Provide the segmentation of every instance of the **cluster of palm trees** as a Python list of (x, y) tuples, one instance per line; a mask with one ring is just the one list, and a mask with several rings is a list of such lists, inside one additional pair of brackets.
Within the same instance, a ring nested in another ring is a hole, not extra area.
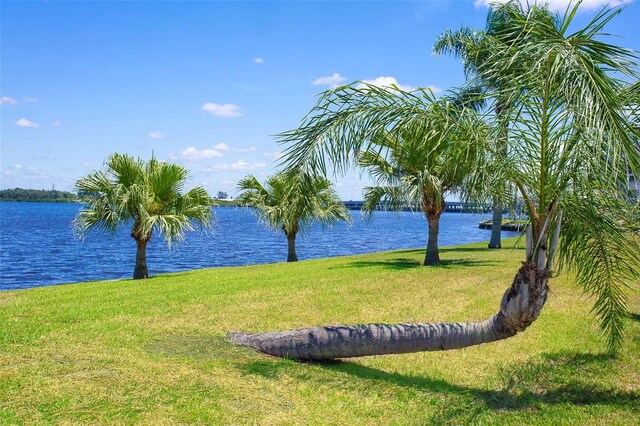
[[(492, 7), (485, 32), (471, 29), (444, 32), (433, 49), (439, 53), (450, 53), (462, 58), (468, 78), (466, 86), (440, 99), (425, 90), (406, 92), (397, 87), (381, 88), (359, 83), (324, 92), (298, 128), (281, 134), (281, 142), (286, 143), (285, 170), (301, 170), (326, 176), (328, 163), (339, 173), (356, 164), (369, 169), (380, 185), (366, 190), (369, 207), (384, 199), (392, 204), (407, 199), (421, 206), (429, 220), (430, 246), (424, 263), (436, 263), (435, 236), (445, 193), (457, 189), (468, 201), (494, 202), (494, 224), (499, 225), (503, 204), (517, 196), (523, 198), (530, 222), (526, 232), (525, 259), (503, 297), (499, 311), (486, 321), (467, 323), (344, 325), (252, 334), (232, 333), (231, 341), (275, 356), (309, 360), (459, 348), (508, 338), (527, 328), (540, 315), (549, 291), (549, 279), (564, 268), (574, 272), (577, 282), (594, 301), (593, 310), (606, 337), (609, 349), (615, 352), (620, 348), (626, 319), (626, 288), (640, 277), (640, 244), (627, 196), (629, 175), (639, 176), (640, 156), (638, 120), (639, 76), (636, 52), (605, 42), (604, 26), (622, 10), (605, 8), (582, 28), (573, 29), (579, 2), (569, 6), (561, 16), (538, 4), (526, 6), (516, 1)], [(492, 239), (490, 246), (499, 247), (499, 240)]]
[[(640, 248), (636, 221), (628, 204), (628, 175), (640, 176), (638, 113), (640, 89), (636, 52), (603, 41), (603, 28), (621, 10), (605, 8), (581, 29), (571, 28), (580, 3), (568, 7), (564, 15), (556, 15), (542, 5), (524, 6), (516, 1), (492, 7), (484, 32), (467, 28), (443, 33), (436, 43), (433, 51), (461, 57), (468, 80), (465, 86), (439, 98), (428, 90), (405, 91), (397, 87), (377, 87), (359, 82), (324, 92), (298, 128), (281, 134), (280, 141), (287, 145), (282, 170), (262, 184), (251, 175), (239, 183), (241, 204), (253, 207), (262, 221), (285, 234), (289, 246), (288, 261), (296, 261), (295, 236), (315, 220), (327, 225), (351, 218), (326, 177), (330, 163), (338, 174), (356, 165), (371, 173), (377, 185), (365, 189), (365, 210), (373, 211), (380, 203), (391, 206), (408, 204), (420, 207), (428, 220), (429, 236), (424, 265), (438, 264), (438, 225), (447, 194), (456, 192), (469, 201), (494, 203), (494, 232), (489, 247), (500, 248), (499, 229), (504, 204), (518, 196), (524, 200), (530, 223), (526, 233), (525, 259), (503, 297), (499, 311), (486, 321), (469, 323), (405, 324), (369, 324), (323, 327), (258, 334), (234, 333), (231, 340), (271, 355), (308, 360), (458, 348), (507, 338), (527, 328), (540, 314), (549, 291), (549, 279), (564, 268), (574, 271), (577, 283), (595, 300), (593, 308), (612, 351), (619, 350), (626, 320), (626, 287), (640, 275)], [(76, 188), (89, 196), (88, 206), (76, 217), (76, 229), (82, 234), (97, 226), (114, 232), (119, 223), (131, 221), (138, 250), (134, 279), (148, 276), (145, 258), (146, 245), (154, 230), (160, 231), (169, 243), (197, 224), (210, 225), (212, 201), (201, 187), (181, 195), (186, 170), (154, 159), (147, 163), (117, 154), (107, 162), (107, 171), (94, 173), (78, 181)]]

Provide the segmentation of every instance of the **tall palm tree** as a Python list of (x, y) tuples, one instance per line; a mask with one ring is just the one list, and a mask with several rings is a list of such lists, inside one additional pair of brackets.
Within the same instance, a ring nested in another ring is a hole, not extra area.
[[(503, 158), (506, 154), (509, 123), (508, 118), (509, 100), (505, 97), (503, 85), (512, 83), (502, 75), (494, 75), (495, 61), (503, 61), (493, 54), (495, 43), (509, 44), (514, 43), (514, 39), (507, 36), (508, 32), (503, 31), (509, 26), (509, 14), (499, 8), (490, 10), (488, 14), (485, 29), (479, 30), (469, 27), (463, 27), (455, 31), (447, 30), (440, 35), (433, 47), (433, 52), (438, 55), (443, 54), (448, 54), (462, 59), (465, 74), (467, 78), (467, 86), (462, 94), (471, 94), (475, 96), (466, 96), (465, 102), (478, 108), (483, 107), (486, 103), (487, 98), (494, 98), (493, 109), (496, 116), (497, 129), (495, 136), (496, 148), (493, 153)], [(492, 197), (493, 210), (491, 235), (488, 248), (501, 248), (501, 231), (503, 212), (506, 200), (512, 196), (510, 189), (502, 179), (492, 180), (495, 193)], [(511, 62), (509, 68), (500, 67), (503, 74), (507, 72), (516, 76), (522, 73), (522, 62)], [(499, 167), (500, 159), (496, 160), (494, 167)]]
[[(578, 5), (570, 7), (562, 17), (551, 15), (545, 7), (523, 8), (518, 1), (494, 7), (508, 17), (509, 24), (499, 36), (514, 42), (495, 45), (492, 76), (503, 76), (513, 83), (502, 94), (510, 106), (508, 120), (514, 125), (507, 138), (508, 154), (503, 160), (500, 175), (516, 185), (525, 201), (531, 223), (527, 233), (525, 259), (501, 301), (499, 312), (485, 321), (468, 323), (406, 324), (371, 324), (324, 327), (258, 334), (237, 333), (231, 336), (232, 341), (272, 355), (301, 359), (326, 359), (381, 354), (453, 349), (504, 339), (524, 330), (537, 319), (545, 303), (549, 289), (549, 279), (564, 267), (574, 270), (578, 284), (594, 299), (593, 309), (606, 336), (609, 349), (614, 352), (620, 348), (626, 317), (626, 288), (640, 273), (640, 248), (637, 238), (630, 230), (624, 185), (628, 171), (640, 172), (640, 155), (635, 146), (636, 129), (631, 124), (620, 94), (627, 85), (622, 78), (637, 82), (638, 76), (634, 52), (602, 41), (602, 28), (621, 10), (606, 9), (599, 13), (583, 28), (569, 32)], [(323, 159), (327, 157), (338, 164), (347, 165), (350, 154), (360, 149), (367, 139), (360, 136), (415, 119), (423, 114), (424, 105), (417, 96), (410, 104), (401, 98), (343, 88), (323, 95), (316, 107), (298, 129), (285, 133), (282, 140), (291, 143), (288, 152), (290, 166), (323, 167)], [(521, 74), (515, 79), (509, 64), (522, 62)]]
[(298, 260), (296, 249), (296, 236), (302, 230), (309, 227), (313, 222), (319, 222), (325, 225), (331, 225), (341, 220), (351, 222), (351, 216), (348, 210), (341, 201), (328, 179), (320, 176), (312, 176), (302, 173), (278, 173), (268, 178), (263, 186), (253, 175), (248, 175), (238, 183), (238, 189), (242, 191), (236, 199), (241, 205), (252, 207), (261, 221), (274, 230), (282, 230), (287, 239), (288, 245), (287, 262), (294, 262)]
[(378, 186), (365, 188), (363, 210), (372, 212), (382, 203), (392, 208), (408, 205), (419, 209), (424, 213), (428, 223), (428, 240), (424, 265), (440, 265), (438, 246), (439, 223), (441, 215), (445, 208), (445, 195), (460, 189), (470, 169), (477, 158), (478, 144), (474, 144), (472, 139), (467, 137), (463, 124), (467, 123), (482, 126), (481, 120), (459, 120), (461, 116), (473, 112), (468, 110), (460, 110), (446, 101), (434, 101), (430, 108), (430, 120), (405, 126), (394, 132), (384, 129), (372, 137), (368, 150), (358, 153), (358, 165), (368, 170), (373, 178), (377, 180)]
[(132, 224), (131, 237), (135, 239), (137, 246), (136, 262), (133, 275), (134, 279), (149, 278), (146, 257), (147, 245), (154, 231), (164, 236), (169, 246), (173, 240), (183, 240), (185, 231), (193, 231), (198, 224), (201, 228), (210, 226), (213, 220), (211, 208), (213, 201), (201, 186), (182, 194), (188, 171), (180, 166), (159, 161), (153, 157), (147, 162), (127, 155), (113, 154), (107, 159), (105, 170), (94, 172), (76, 182), (76, 190), (83, 194), (85, 206), (78, 213), (74, 221), (75, 230), (82, 237), (95, 228), (115, 233), (120, 224)]

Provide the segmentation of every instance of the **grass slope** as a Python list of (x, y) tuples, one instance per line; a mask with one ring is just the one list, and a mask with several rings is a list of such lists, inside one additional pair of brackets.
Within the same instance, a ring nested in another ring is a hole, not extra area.
[(566, 275), (552, 281), (550, 298), (538, 321), (527, 332), (505, 341), (456, 351), (364, 358), (329, 364), (302, 364), (263, 356), (250, 350), (230, 345), (224, 337), (229, 330), (265, 331), (334, 323), (483, 320), (494, 312), (524, 253), (521, 249), (486, 250), (484, 244), (442, 249), (443, 267), (421, 268), (422, 250), (407, 250), (301, 262), (213, 269), (158, 276), (146, 281), (97, 282), (0, 293), (0, 424), (222, 424), (488, 424), (640, 424), (640, 291), (636, 282), (632, 288), (627, 337), (622, 355), (612, 360), (604, 352), (604, 343), (589, 313), (590, 304)]

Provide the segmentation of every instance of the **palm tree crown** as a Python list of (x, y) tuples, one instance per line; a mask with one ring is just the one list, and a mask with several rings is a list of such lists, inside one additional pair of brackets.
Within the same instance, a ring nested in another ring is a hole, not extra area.
[(321, 176), (312, 176), (302, 173), (277, 173), (268, 178), (263, 186), (253, 175), (247, 176), (238, 183), (238, 188), (242, 191), (236, 200), (242, 205), (253, 208), (260, 220), (274, 230), (282, 230), (289, 241), (289, 250), (288, 261), (297, 261), (297, 256), (295, 249), (295, 238), (298, 232), (307, 228), (314, 222), (319, 222), (325, 225), (331, 225), (340, 220), (350, 222), (351, 216), (348, 210), (341, 201), (328, 179)]
[[(424, 264), (429, 265), (439, 264), (438, 243), (439, 218), (445, 207), (445, 195), (462, 188), (470, 169), (478, 159), (478, 145), (468, 138), (463, 126), (452, 126), (446, 115), (450, 115), (457, 118), (465, 114), (474, 114), (469, 110), (459, 110), (446, 101), (438, 101), (431, 106), (434, 120), (410, 124), (393, 132), (383, 129), (372, 137), (368, 149), (358, 153), (358, 165), (368, 170), (380, 186), (366, 187), (363, 209), (370, 212), (374, 211), (381, 202), (393, 208), (408, 205), (421, 210), (425, 215), (429, 223), (429, 238)], [(474, 124), (482, 128), (482, 123), (478, 119)]]
[(196, 224), (202, 227), (209, 227), (213, 221), (211, 208), (213, 201), (202, 187), (194, 188), (184, 194), (181, 194), (188, 175), (187, 170), (178, 165), (161, 162), (153, 158), (147, 162), (127, 155), (113, 154), (107, 159), (105, 170), (94, 172), (76, 182), (76, 188), (84, 197), (85, 206), (77, 215), (74, 221), (75, 230), (82, 237), (95, 228), (115, 233), (118, 225), (132, 223), (131, 236), (138, 242), (138, 256), (133, 278), (148, 278), (146, 263), (146, 245), (154, 231), (163, 235), (169, 245), (174, 240), (182, 240), (186, 231), (194, 230)]

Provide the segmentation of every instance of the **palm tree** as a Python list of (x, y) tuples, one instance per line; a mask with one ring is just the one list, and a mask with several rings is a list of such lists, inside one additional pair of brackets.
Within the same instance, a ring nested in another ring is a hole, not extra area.
[(115, 233), (120, 224), (132, 224), (131, 237), (135, 239), (137, 246), (136, 262), (133, 275), (134, 279), (149, 278), (145, 254), (147, 245), (154, 231), (163, 234), (169, 246), (173, 240), (183, 240), (185, 231), (194, 230), (197, 223), (201, 228), (210, 226), (213, 220), (211, 208), (213, 201), (202, 187), (194, 188), (184, 194), (181, 193), (188, 175), (187, 170), (180, 166), (159, 161), (153, 157), (147, 162), (127, 155), (113, 154), (107, 159), (105, 170), (94, 172), (76, 182), (76, 190), (84, 194), (83, 201), (86, 205), (78, 213), (74, 221), (75, 230), (82, 237), (95, 228)]
[[(523, 8), (518, 1), (494, 7), (508, 17), (509, 25), (502, 29), (497, 39), (513, 41), (493, 45), (491, 76), (501, 76), (512, 81), (500, 95), (510, 104), (508, 119), (513, 125), (506, 140), (508, 149), (498, 173), (516, 186), (525, 201), (531, 223), (527, 231), (525, 259), (500, 304), (500, 311), (485, 321), (468, 323), (406, 324), (370, 324), (324, 327), (258, 334), (235, 333), (231, 337), (232, 341), (272, 355), (301, 359), (326, 359), (381, 354), (453, 349), (504, 339), (524, 330), (537, 319), (545, 303), (549, 289), (549, 279), (565, 267), (574, 271), (578, 283), (594, 300), (593, 308), (611, 351), (620, 350), (626, 316), (626, 288), (640, 273), (640, 247), (636, 236), (630, 232), (627, 203), (622, 182), (626, 182), (628, 171), (640, 172), (640, 155), (635, 146), (636, 132), (619, 95), (627, 85), (623, 79), (638, 81), (636, 55), (631, 51), (602, 41), (602, 28), (621, 10), (604, 8), (585, 27), (569, 33), (578, 5), (570, 7), (562, 17), (551, 15), (545, 7)], [(378, 92), (340, 88), (334, 92), (326, 92), (299, 128), (283, 134), (283, 140), (291, 144), (287, 150), (289, 166), (323, 167), (325, 157), (344, 167), (348, 164), (350, 154), (362, 149), (367, 134), (417, 119), (424, 113), (424, 104), (419, 97), (394, 97)], [(515, 79), (510, 64), (521, 61), (520, 74)]]
[[(503, 158), (506, 154), (506, 140), (508, 136), (509, 123), (507, 111), (510, 107), (506, 98), (500, 95), (504, 93), (502, 85), (510, 82), (501, 75), (493, 75), (492, 72), (495, 68), (491, 62), (502, 60), (492, 55), (494, 43), (514, 43), (513, 39), (505, 40), (505, 34), (503, 30), (509, 26), (509, 14), (500, 9), (489, 9), (485, 30), (477, 30), (467, 26), (455, 31), (447, 30), (440, 35), (433, 47), (434, 54), (449, 54), (462, 59), (465, 74), (467, 78), (467, 86), (462, 94), (471, 94), (475, 96), (466, 96), (465, 102), (473, 107), (480, 108), (485, 105), (487, 97), (495, 97), (493, 108), (498, 126), (496, 134), (496, 145), (495, 154)], [(494, 180), (495, 193), (492, 198), (493, 209), (491, 235), (488, 248), (501, 248), (501, 231), (503, 212), (506, 199), (513, 195), (503, 180)], [(501, 73), (507, 71), (516, 76), (522, 72), (521, 62), (510, 63), (510, 69), (502, 69)], [(499, 167), (499, 158), (494, 167)]]
[(445, 208), (445, 195), (461, 188), (470, 168), (477, 158), (478, 148), (466, 134), (463, 123), (482, 126), (481, 120), (459, 119), (465, 115), (473, 112), (468, 110), (459, 110), (446, 101), (434, 101), (430, 108), (430, 120), (406, 126), (394, 132), (384, 129), (372, 137), (368, 150), (358, 153), (358, 165), (368, 170), (380, 185), (365, 188), (363, 210), (372, 212), (382, 203), (393, 208), (406, 205), (419, 208), (424, 213), (428, 223), (428, 240), (424, 265), (439, 265), (438, 238), (440, 217)]
[(312, 176), (302, 173), (278, 173), (268, 178), (263, 186), (254, 176), (249, 175), (238, 183), (238, 189), (242, 191), (236, 200), (242, 205), (253, 208), (259, 219), (271, 228), (277, 231), (281, 229), (287, 238), (288, 246), (287, 262), (294, 262), (298, 260), (296, 252), (296, 235), (302, 230), (309, 227), (314, 222), (319, 222), (325, 225), (331, 225), (341, 220), (351, 222), (351, 216), (348, 210), (341, 201), (328, 179), (320, 176)]

